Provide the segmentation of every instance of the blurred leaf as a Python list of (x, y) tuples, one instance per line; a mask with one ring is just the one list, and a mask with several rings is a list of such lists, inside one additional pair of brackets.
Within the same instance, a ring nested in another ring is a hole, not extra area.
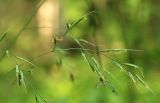
[(134, 74), (142, 85), (151, 92), (154, 93), (153, 91), (142, 78), (136, 74)]
[(26, 84), (24, 80), (24, 75), (22, 71), (20, 70), (21, 79), (20, 80), (23, 85), (24, 85), (25, 91), (26, 92), (27, 91), (26, 86)]
[(132, 67), (135, 69), (137, 69), (142, 76), (144, 77), (142, 67), (139, 66), (134, 64), (128, 63), (123, 63), (124, 65)]
[(22, 83), (23, 84), (25, 88), (25, 93), (26, 91), (26, 85), (24, 79), (24, 75), (22, 71), (20, 70), (19, 65), (16, 65), (16, 72), (17, 82), (20, 87)]
[(20, 87), (21, 84), (21, 77), (19, 67), (20, 66), (16, 65), (16, 74), (17, 82)]
[[(28, 19), (24, 25), (22, 27), (17, 33), (16, 35), (11, 42), (6, 48), (6, 50), (10, 50), (15, 43), (19, 37), (29, 24), (32, 20), (33, 18), (36, 14), (39, 9), (46, 0), (41, 0), (43, 1), (40, 1), (39, 5), (37, 7), (30, 17)], [(5, 52), (0, 58), (1, 61), (5, 55)], [(2, 39), (3, 41), (4, 36), (2, 36), (0, 40)], [(6, 35), (6, 34), (5, 33), (5, 35)]]
[(87, 16), (91, 15), (92, 14), (96, 12), (94, 11), (92, 11), (88, 13), (80, 18), (74, 22), (70, 24), (67, 24), (67, 29), (65, 33), (64, 32), (64, 36), (71, 30), (78, 24), (83, 20), (85, 20)]
[(116, 64), (115, 65), (125, 72), (126, 72), (125, 68), (119, 63), (117, 61), (111, 61)]
[(133, 76), (129, 71), (128, 74), (129, 78), (130, 77), (134, 84), (135, 82), (136, 84), (136, 81)]
[(10, 54), (8, 50), (6, 50), (6, 53), (7, 57), (10, 57)]
[(143, 50), (131, 49), (103, 49), (105, 50), (100, 50), (100, 52), (122, 52), (120, 51), (129, 52), (127, 51), (136, 52), (141, 52)]
[(84, 43), (87, 44), (91, 45), (92, 46), (97, 46), (95, 44), (83, 39), (80, 39), (79, 41)]
[(142, 84), (146, 87), (148, 87), (148, 86), (142, 78), (136, 74), (135, 75), (141, 84)]
[(101, 78), (104, 78), (102, 75), (101, 71), (102, 69), (100, 65), (97, 60), (93, 57), (91, 58), (96, 72)]
[(5, 31), (2, 35), (1, 33), (0, 42), (5, 38), (8, 33), (8, 30), (6, 33)]
[(81, 51), (82, 56), (89, 65), (93, 72), (95, 71), (95, 68), (94, 67), (88, 58), (89, 57), (85, 57), (87, 56), (82, 52)]
[(26, 59), (22, 58), (23, 57), (16, 56), (16, 58), (25, 62), (31, 65), (36, 68), (38, 66), (35, 65), (31, 62)]
[(40, 103), (36, 94), (35, 95), (35, 99), (36, 103)]
[(112, 78), (120, 84), (120, 82), (112, 73), (107, 70), (104, 71), (108, 73), (107, 74), (111, 76)]

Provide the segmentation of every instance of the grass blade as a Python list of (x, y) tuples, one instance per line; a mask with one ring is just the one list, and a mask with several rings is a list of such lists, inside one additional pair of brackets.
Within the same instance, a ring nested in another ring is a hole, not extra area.
[(103, 73), (103, 69), (97, 60), (93, 57), (92, 58), (93, 65), (95, 69), (95, 71), (99, 76), (100, 78), (104, 79)]
[(26, 92), (27, 91), (26, 86), (26, 84), (24, 80), (24, 75), (22, 71), (20, 70), (21, 79), (21, 83), (24, 85), (25, 91)]
[(8, 33), (8, 31), (6, 32), (4, 32), (0, 38), (0, 42), (5, 38)]
[(136, 78), (138, 79), (140, 83), (144, 85), (144, 87), (148, 87), (144, 80), (139, 76), (135, 74)]
[(74, 40), (79, 46), (83, 48), (82, 44), (80, 43), (78, 39), (74, 39)]
[(92, 64), (88, 58), (89, 57), (86, 57), (85, 53), (81, 52), (82, 56), (88, 64), (94, 73), (95, 69), (94, 66)]
[(136, 84), (136, 79), (135, 81), (133, 74), (132, 76), (131, 72), (128, 72), (128, 76), (130, 77), (134, 84), (135, 82)]
[[(36, 14), (39, 9), (46, 0), (42, 0), (39, 4), (35, 10), (26, 22), (16, 35), (9, 45), (7, 46), (5, 50), (10, 50), (15, 43), (19, 37), (29, 24), (33, 18)], [(0, 58), (0, 61), (4, 58), (5, 54), (4, 52)]]
[(123, 63), (124, 65), (132, 67), (135, 69), (137, 69), (142, 76), (143, 77), (144, 77), (142, 67), (139, 66), (134, 64), (128, 63)]
[(151, 92), (154, 93), (153, 91), (147, 84), (141, 77), (135, 74), (134, 74), (142, 85)]
[[(62, 49), (64, 48), (59, 48), (60, 50), (69, 51), (73, 50), (80, 51), (93, 51), (93, 50), (85, 48), (66, 48)], [(57, 48), (57, 50), (58, 50), (58, 49)]]
[(29, 64), (36, 68), (38, 67), (26, 59), (22, 58), (23, 57), (16, 56), (16, 58)]
[(74, 40), (82, 49), (80, 49), (81, 53), (82, 56), (89, 65), (93, 72), (95, 71), (95, 68), (89, 59), (86, 55), (85, 52), (82, 51), (83, 48), (83, 46), (79, 41), (78, 39), (74, 39)]
[(139, 68), (140, 67), (134, 64), (128, 63), (124, 63), (124, 64), (135, 68)]
[(88, 44), (95, 47), (96, 45), (95, 44), (83, 39), (80, 39), (80, 42), (82, 42), (86, 44)]
[(40, 103), (36, 94), (35, 95), (35, 99), (36, 103)]
[(21, 83), (21, 77), (19, 67), (20, 66), (16, 65), (16, 73), (17, 83), (20, 87)]
[(93, 57), (91, 58), (94, 64), (95, 64), (96, 70), (96, 71), (100, 71), (101, 69), (99, 64), (97, 60)]
[(92, 11), (87, 14), (83, 16), (71, 24), (67, 24), (67, 29), (63, 36), (64, 36), (71, 30), (78, 24), (83, 20), (87, 18), (86, 17), (96, 12), (94, 11)]
[(112, 61), (114, 64), (122, 70), (126, 72), (125, 68), (119, 63), (116, 61)]
[(144, 50), (131, 49), (103, 49), (105, 50), (100, 50), (100, 52), (120, 52), (121, 51), (128, 52), (132, 51), (130, 52), (140, 52)]

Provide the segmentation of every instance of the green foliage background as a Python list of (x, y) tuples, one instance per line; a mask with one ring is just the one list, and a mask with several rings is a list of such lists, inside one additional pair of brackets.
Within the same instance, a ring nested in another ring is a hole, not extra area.
[[(29, 60), (38, 55), (49, 50), (41, 51), (41, 42), (38, 38), (38, 28), (32, 29), (25, 29), (28, 28), (37, 26), (37, 20), (33, 16), (32, 20), (22, 32), (11, 49), (7, 49), (12, 43), (17, 34), (25, 24), (36, 8), (39, 1), (37, 0), (0, 0), (0, 29), (1, 37), (7, 31), (6, 35), (0, 43), (0, 103), (42, 103), (47, 101), (47, 103), (159, 103), (160, 91), (160, 51), (160, 13), (158, 12), (160, 9), (160, 0), (84, 0), (59, 0), (61, 7), (61, 19), (65, 21), (62, 25), (66, 26), (66, 23), (71, 23), (91, 11), (96, 11), (96, 15), (89, 16), (86, 20), (81, 21), (73, 30), (67, 34), (79, 39), (81, 38), (98, 44), (101, 48), (114, 49), (118, 49), (122, 48), (144, 50), (140, 52), (108, 52), (107, 55), (119, 61), (126, 63), (126, 62), (138, 65), (143, 68), (144, 75), (144, 79), (149, 86), (153, 91), (153, 93), (142, 86), (140, 83), (134, 84), (131, 79), (115, 66), (110, 60), (105, 57), (101, 57), (101, 61), (105, 69), (110, 71), (115, 76), (116, 80), (109, 76), (105, 76), (111, 81), (118, 92), (116, 96), (109, 87), (101, 85), (98, 77), (93, 73), (88, 65), (81, 55), (81, 52), (70, 51), (66, 52), (64, 51), (46, 54), (50, 60), (45, 60), (45, 55), (31, 62), (37, 66), (35, 69), (27, 63), (20, 68), (24, 70), (27, 91), (25, 92), (24, 86), (17, 86), (16, 73), (15, 69), (16, 63), (20, 64), (23, 61), (18, 60), (13, 56), (9, 57), (5, 56), (6, 50), (12, 55), (23, 57)], [(74, 47), (75, 43), (74, 41), (69, 39), (68, 41), (63, 41), (58, 44), (59, 47), (68, 48)], [(33, 70), (32, 74), (31, 76), (29, 70)], [(101, 87), (96, 88), (97, 83)], [(58, 31), (63, 32), (64, 30), (59, 29)], [(35, 99), (35, 94), (38, 100)]]

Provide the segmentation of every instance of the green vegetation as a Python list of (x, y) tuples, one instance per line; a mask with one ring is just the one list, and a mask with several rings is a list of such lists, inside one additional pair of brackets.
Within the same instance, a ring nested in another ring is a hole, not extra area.
[[(158, 0), (126, 0), (122, 1), (114, 0), (56, 0), (52, 0), (59, 3), (60, 8), (58, 19), (58, 29), (53, 27), (57, 27), (54, 22), (52, 26), (44, 25), (44, 27), (39, 26), (38, 16), (38, 12), (47, 1), (48, 0), (16, 0), (12, 1), (6, 0), (2, 0), (0, 3), (0, 33), (0, 102), (5, 103), (159, 103), (160, 90), (159, 75), (160, 47), (159, 49), (160, 39), (160, 32), (159, 28), (160, 16), (157, 12), (159, 9)], [(45, 38), (39, 36), (46, 34), (41, 34), (40, 30), (53, 30), (50, 37)]]

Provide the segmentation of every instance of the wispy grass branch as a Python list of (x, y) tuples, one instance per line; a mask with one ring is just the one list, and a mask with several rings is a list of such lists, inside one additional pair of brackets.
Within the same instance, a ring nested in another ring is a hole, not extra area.
[(70, 24), (68, 24), (69, 26), (68, 25), (67, 29), (63, 35), (64, 36), (66, 36), (69, 31), (70, 31), (78, 24), (83, 20), (84, 20), (89, 16), (96, 12), (97, 11), (92, 11), (90, 12), (78, 19), (74, 22)]
[[(15, 43), (19, 37), (29, 24), (32, 20), (36, 14), (39, 9), (46, 0), (41, 0), (43, 1), (40, 1), (37, 7), (29, 18), (19, 31), (16, 35), (11, 42), (6, 48), (5, 50), (10, 50)], [(1, 61), (5, 55), (5, 53), (3, 53), (3, 54), (0, 58)]]

